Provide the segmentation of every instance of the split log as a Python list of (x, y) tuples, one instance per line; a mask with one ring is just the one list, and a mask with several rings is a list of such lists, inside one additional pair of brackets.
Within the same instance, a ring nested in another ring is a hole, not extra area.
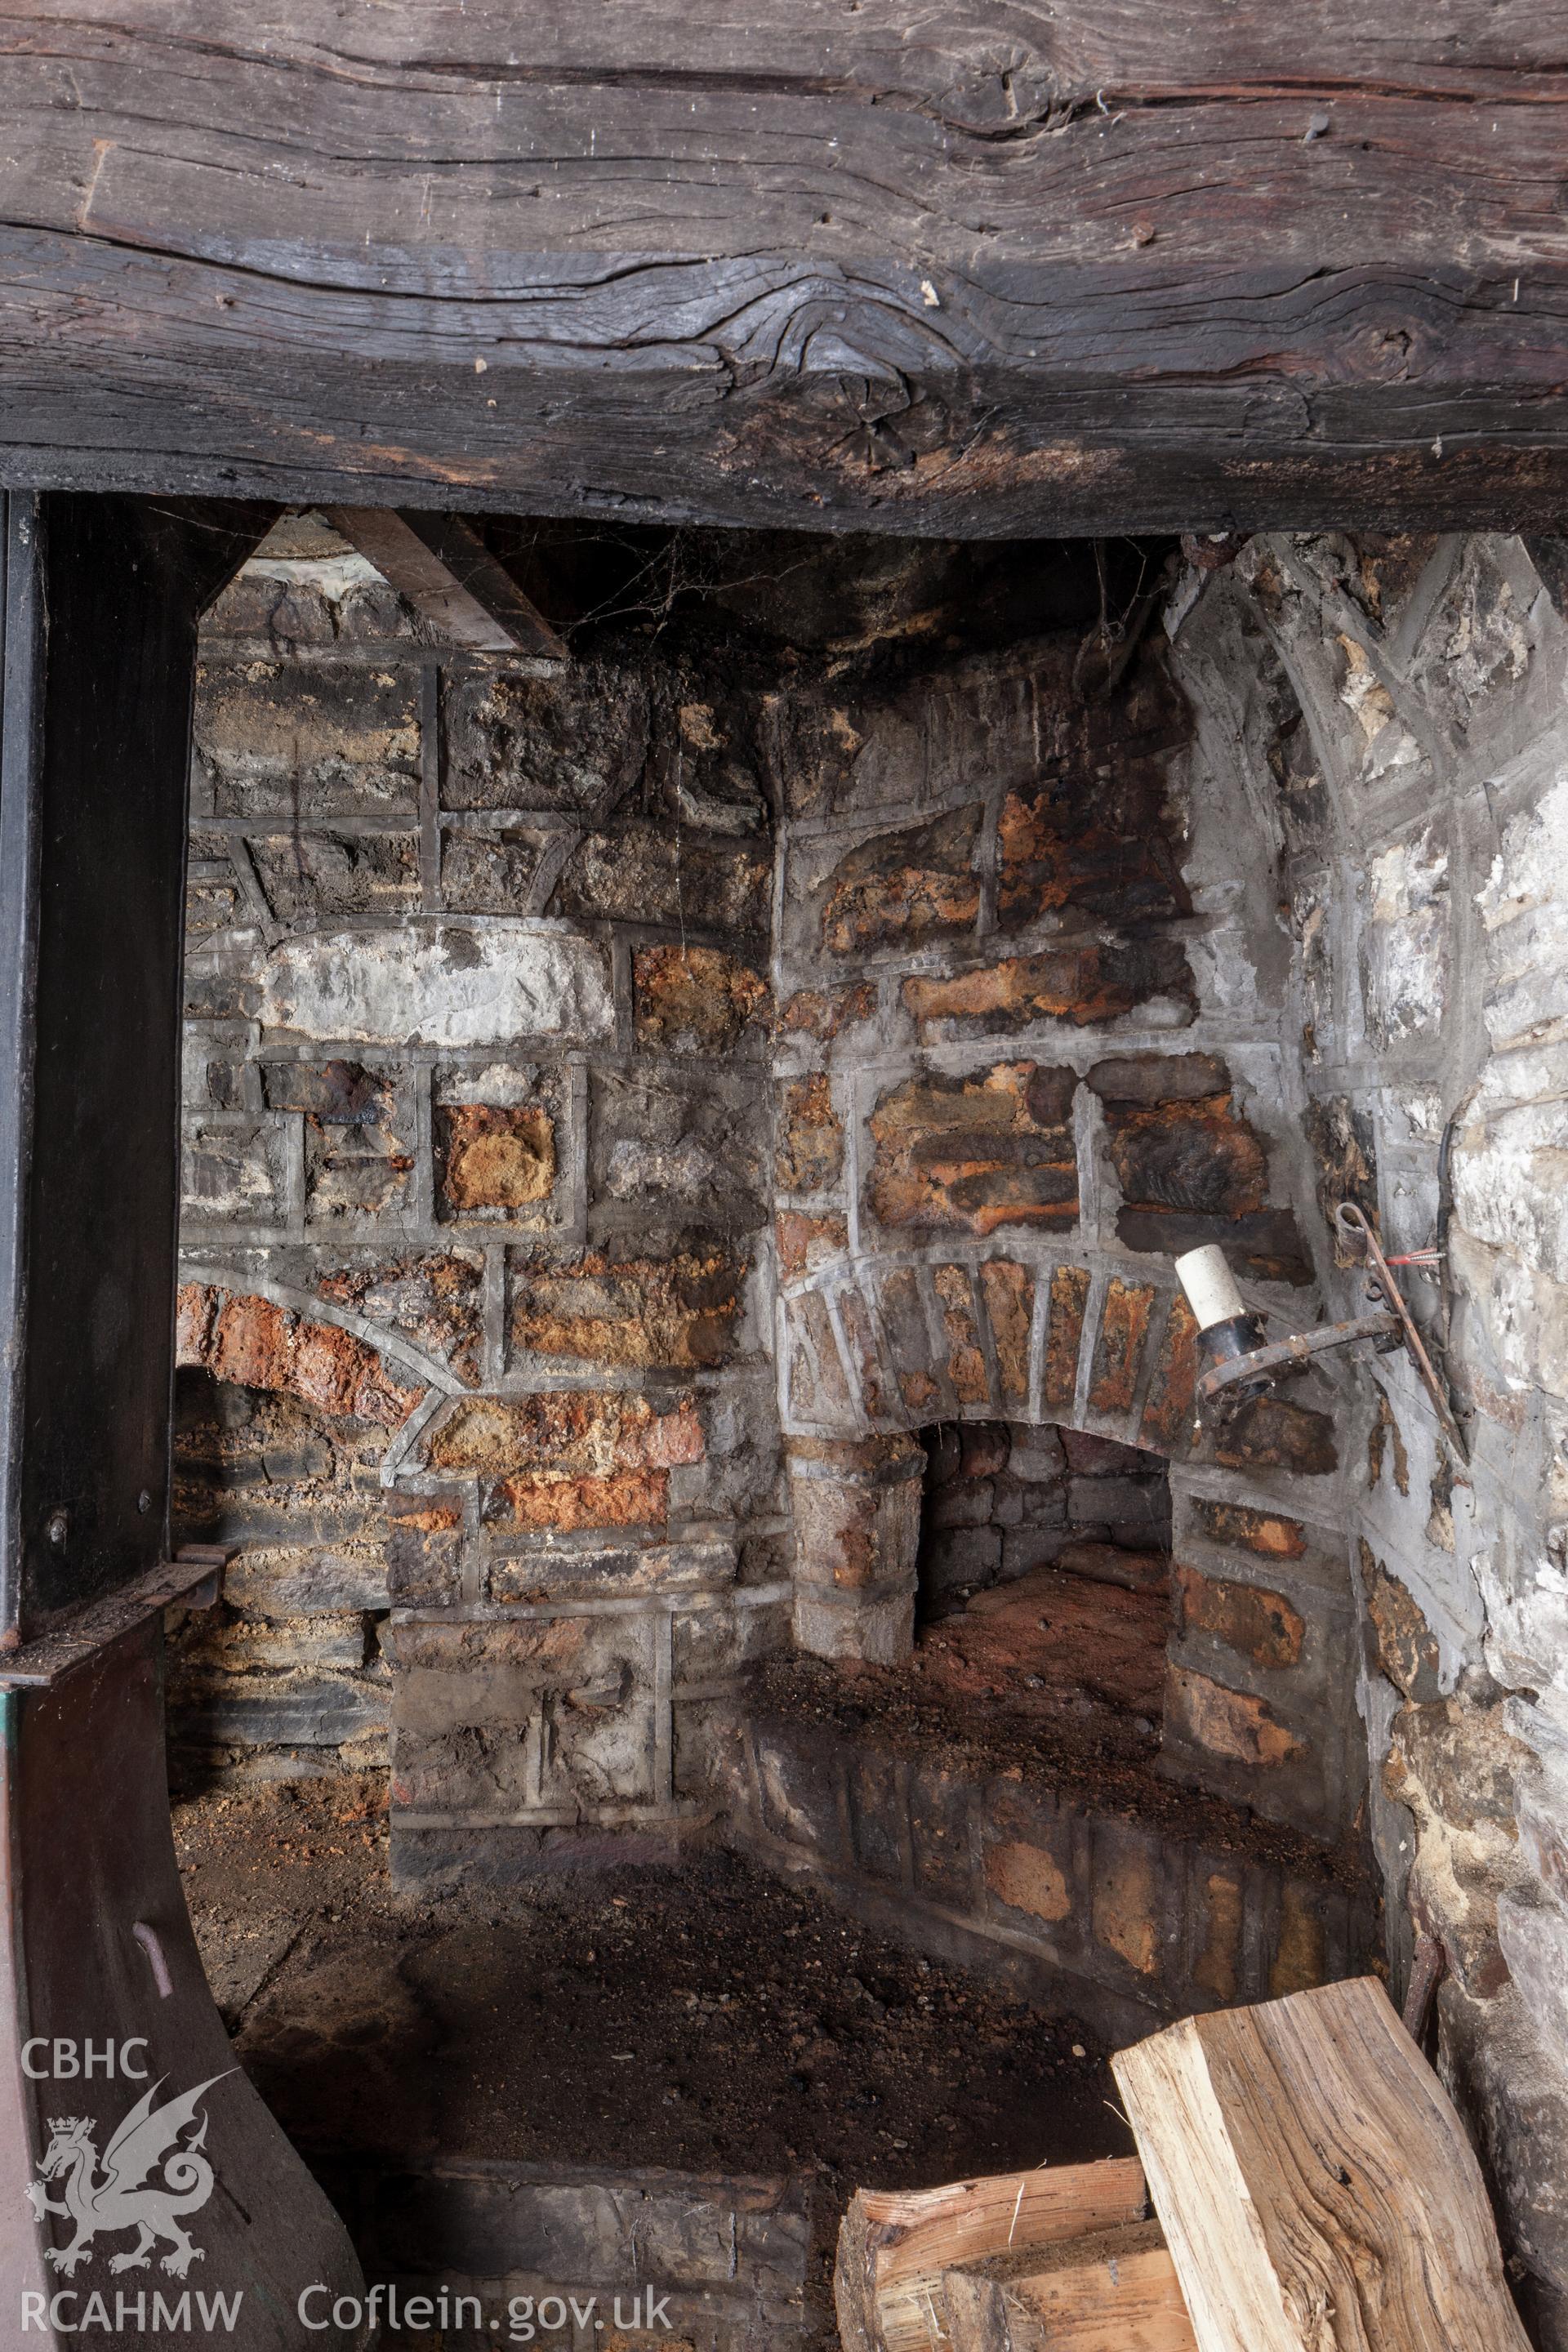
[(842, 2223), (835, 2276), (835, 2303), (845, 2352), (949, 2352), (941, 2301), (942, 2273), (954, 2266), (1019, 2247), (1037, 2247), (1141, 2221), (1147, 2210), (1143, 2169), (1134, 2158), (964, 2180), (919, 2193), (858, 2191)]
[(1195, 2342), (1173, 2263), (1158, 2221), (1148, 2221), (1000, 2258), (943, 2273), (943, 2309), (952, 2352), (1194, 2352)]
[(1244, 2010), (1187, 2019), (1112, 2060), (1202, 2352), (1526, 2352), (1527, 2340), (1510, 2297), (1480, 2170), (1456, 2113), (1376, 1981), (1363, 1978)]

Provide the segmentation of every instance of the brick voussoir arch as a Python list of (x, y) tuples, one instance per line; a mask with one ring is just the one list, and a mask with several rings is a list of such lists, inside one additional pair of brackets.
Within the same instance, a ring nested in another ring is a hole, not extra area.
[(267, 1391), (289, 1392), (328, 1417), (359, 1419), (394, 1433), (405, 1430), (434, 1391), (457, 1393), (458, 1384), (449, 1371), (408, 1345), (305, 1294), (294, 1298), (281, 1285), (238, 1285), (198, 1268), (181, 1286), (177, 1298), (176, 1363), (206, 1370), (216, 1379)]
[(1194, 1320), (1168, 1268), (1155, 1271), (1113, 1252), (1080, 1251), (1019, 1255), (994, 1251), (867, 1255), (839, 1262), (784, 1290), (779, 1307), (784, 1428), (788, 1436), (848, 1441), (919, 1429), (937, 1420), (972, 1418), (1068, 1425), (1181, 1458), (1192, 1451), (1196, 1351)]
[(1294, 1397), (1248, 1402), (1223, 1431), (1195, 1429), (1196, 1328), (1172, 1273), (1109, 1251), (1047, 1251), (1026, 1257), (993, 1249), (843, 1257), (783, 1291), (778, 1303), (783, 1415), (795, 1531), (796, 1645), (816, 1654), (892, 1663), (910, 1649), (925, 1452), (913, 1433), (937, 1421), (968, 1419), (1064, 1426), (1145, 1449), (1244, 1505), (1312, 1480), (1318, 1513), (1331, 1512), (1338, 1458), (1331, 1416)]

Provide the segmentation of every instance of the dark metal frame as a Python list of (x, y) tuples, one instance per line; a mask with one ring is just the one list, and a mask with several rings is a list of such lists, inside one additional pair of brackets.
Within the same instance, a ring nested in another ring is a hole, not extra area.
[[(21, 2294), (41, 2295), (50, 2323), (36, 2340), (68, 2342), (89, 2289), (241, 2292), (235, 2352), (281, 2352), (301, 2341), (297, 2297), (317, 2281), (358, 2304), (359, 2271), (343, 2228), (234, 2061), (199, 1962), (174, 1857), (163, 1755), (162, 1609), (215, 1578), (216, 1556), (167, 1559), (178, 1183), (178, 1087), (188, 758), (197, 615), (267, 527), (273, 509), (63, 494), (10, 495), (4, 510), (4, 708), (0, 714), (0, 1836), (6, 1918), (0, 1957), (0, 2339), (23, 2341)], [(216, 2183), (191, 2222), (200, 2274), (169, 2280), (155, 2262), (110, 2276), (111, 2257), (135, 2252), (111, 2222), (73, 2277), (56, 2265), (76, 2226), (26, 2206), (57, 2116), (89, 2122), (100, 2156), (139, 2095), (136, 2083), (58, 2063), (58, 2050), (142, 2042), (166, 2099), (207, 2082), (205, 2149)], [(189, 2337), (155, 2324), (134, 2331), (142, 2352), (171, 2352)], [(358, 2320), (311, 2337), (335, 2352), (363, 2341)], [(38, 2080), (29, 2048), (63, 2078)]]

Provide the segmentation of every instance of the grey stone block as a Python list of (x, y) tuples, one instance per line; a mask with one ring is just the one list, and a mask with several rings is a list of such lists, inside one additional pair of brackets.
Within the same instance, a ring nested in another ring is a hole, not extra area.
[(974, 1872), (971, 1851), (969, 1784), (958, 1776), (929, 1769), (917, 1769), (910, 1779), (910, 1823), (916, 1885), (925, 1895), (958, 1908), (971, 1908), (975, 1901)]
[(348, 1675), (307, 1676), (224, 1676), (179, 1697), (182, 1729), (187, 1738), (204, 1737), (216, 1744), (336, 1746), (384, 1726), (389, 1713), (388, 1685)]
[(385, 1562), (378, 1548), (371, 1557), (331, 1549), (243, 1550), (225, 1571), (224, 1597), (238, 1608), (269, 1615), (334, 1614), (344, 1611), (381, 1612), (390, 1607)]
[(849, 1784), (855, 1852), (858, 1866), (873, 1877), (900, 1884), (911, 1871), (905, 1768), (893, 1757), (862, 1748), (851, 1759)]
[(763, 1828), (773, 1836), (812, 1850), (830, 1861), (847, 1860), (843, 1853), (840, 1807), (841, 1763), (837, 1748), (819, 1746), (807, 1752), (795, 1736), (763, 1725), (754, 1729), (753, 1746)]
[(1525, 2009), (1548, 2043), (1568, 2056), (1568, 1913), (1542, 1891), (1532, 1889), (1502, 1895), (1498, 1903), (1498, 1937)]
[(989, 1479), (958, 1480), (935, 1489), (929, 1496), (925, 1513), (925, 1525), (935, 1529), (955, 1529), (985, 1527), (993, 1517), (995, 1499), (994, 1482)]
[(922, 1546), (920, 1563), (921, 1585), (934, 1594), (947, 1594), (965, 1586), (985, 1585), (994, 1580), (1002, 1565), (1004, 1537), (1001, 1529), (989, 1525), (952, 1528), (934, 1532)]
[(1007, 1466), (1009, 1473), (1018, 1479), (1038, 1485), (1055, 1484), (1063, 1477), (1066, 1468), (1066, 1456), (1061, 1435), (1049, 1425), (1016, 1429), (1013, 1434)]
[(1126, 1523), (1140, 1528), (1169, 1523), (1169, 1500), (1163, 1478), (1074, 1475), (1068, 1483), (1068, 1517), (1075, 1525)]
[(1441, 2026), (1440, 2072), (1476, 2142), (1497, 2200), (1504, 2242), (1558, 2297), (1568, 2297), (1568, 2173), (1559, 2153), (1568, 2146), (1568, 2070), (1517, 1988), (1508, 1987), (1491, 2000), (1469, 1997), (1450, 1979), (1438, 1994)]

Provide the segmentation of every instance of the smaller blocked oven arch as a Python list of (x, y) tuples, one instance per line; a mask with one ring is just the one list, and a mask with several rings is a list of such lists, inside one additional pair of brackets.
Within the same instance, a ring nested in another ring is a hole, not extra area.
[(916, 1570), (916, 1632), (962, 1612), (976, 1596), (1026, 1580), (1035, 1570), (1058, 1566), (1142, 1591), (1166, 1582), (1173, 1517), (1168, 1460), (1152, 1451), (1047, 1424), (967, 1422), (934, 1423), (918, 1434), (926, 1457)]
[(850, 1440), (969, 1419), (1068, 1426), (1178, 1458), (1193, 1450), (1196, 1328), (1168, 1265), (1091, 1252), (1037, 1257), (994, 1252), (936, 1257), (879, 1254), (842, 1261), (784, 1290), (780, 1308), (784, 1429), (789, 1437)]

